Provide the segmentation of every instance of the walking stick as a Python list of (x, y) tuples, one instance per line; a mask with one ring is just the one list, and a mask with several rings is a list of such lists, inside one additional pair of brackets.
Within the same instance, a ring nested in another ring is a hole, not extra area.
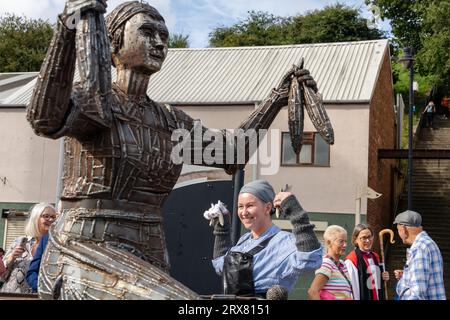
[[(386, 271), (385, 262), (384, 247), (383, 238), (386, 233), (389, 233), (390, 235), (390, 242), (391, 244), (395, 243), (394, 238), (394, 232), (390, 229), (384, 229), (379, 232), (380, 249), (381, 253), (381, 257), (383, 269), (383, 272)], [(388, 300), (388, 296), (387, 281), (384, 281), (385, 296), (386, 300)]]

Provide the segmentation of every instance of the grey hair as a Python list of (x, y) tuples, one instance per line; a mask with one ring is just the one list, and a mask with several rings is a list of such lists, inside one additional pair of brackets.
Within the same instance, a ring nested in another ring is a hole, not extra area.
[(347, 237), (347, 231), (342, 227), (338, 225), (331, 225), (327, 227), (323, 235), (324, 240), (327, 241), (334, 241), (336, 238), (338, 234), (345, 234)]
[(36, 238), (41, 237), (42, 235), (39, 231), (39, 219), (41, 215), (46, 208), (50, 208), (54, 210), (56, 213), (56, 210), (53, 205), (49, 203), (43, 202), (36, 204), (30, 208), (30, 212), (27, 221), (26, 220), (25, 230), (24, 230), (26, 235), (29, 236)]

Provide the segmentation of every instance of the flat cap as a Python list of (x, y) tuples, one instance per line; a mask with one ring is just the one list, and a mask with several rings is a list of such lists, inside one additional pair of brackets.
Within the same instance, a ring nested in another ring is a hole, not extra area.
[(416, 227), (420, 227), (422, 223), (422, 218), (420, 214), (414, 211), (410, 210), (406, 210), (396, 216), (394, 221), (393, 224), (399, 224), (407, 226)]

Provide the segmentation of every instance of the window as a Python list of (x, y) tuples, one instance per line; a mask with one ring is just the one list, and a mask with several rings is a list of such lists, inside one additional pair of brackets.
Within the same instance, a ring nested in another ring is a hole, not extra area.
[(299, 155), (296, 155), (292, 148), (290, 136), (289, 132), (282, 132), (282, 145), (281, 164), (284, 166), (297, 166), (301, 165), (320, 166), (329, 166), (330, 159), (330, 150), (329, 146), (317, 132), (304, 132), (302, 138), (302, 147)]
[(24, 211), (12, 209), (2, 209), (1, 218), (5, 219), (3, 244), (1, 245), (6, 251), (12, 243), (16, 238), (25, 235), (24, 230), (28, 213), (27, 211)]

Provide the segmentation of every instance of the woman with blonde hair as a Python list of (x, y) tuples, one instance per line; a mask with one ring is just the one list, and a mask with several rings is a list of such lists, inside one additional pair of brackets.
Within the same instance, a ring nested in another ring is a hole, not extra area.
[(31, 289), (25, 279), (29, 266), (40, 240), (48, 232), (51, 225), (55, 220), (57, 215), (55, 209), (51, 204), (42, 202), (35, 205), (30, 209), (30, 213), (25, 226), (25, 236), (17, 237), (12, 243), (3, 258), (4, 263), (7, 271), (1, 275), (4, 282), (0, 292), (5, 293), (31, 293)]
[(352, 300), (352, 288), (349, 279), (349, 275), (344, 262), (340, 259), (345, 253), (347, 245), (347, 233), (345, 229), (337, 225), (331, 225), (325, 230), (324, 237), (324, 241), (327, 249), (327, 253), (323, 259), (321, 267), (315, 272), (316, 275), (308, 291), (308, 297), (312, 300)]

